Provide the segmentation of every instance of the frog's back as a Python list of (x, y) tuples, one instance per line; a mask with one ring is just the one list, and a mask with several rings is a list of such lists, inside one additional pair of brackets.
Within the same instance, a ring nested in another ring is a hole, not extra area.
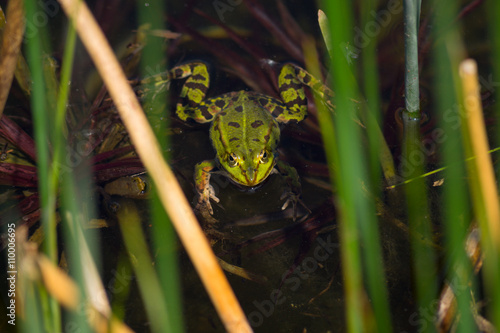
[[(232, 96), (232, 102), (223, 110), (216, 115), (211, 128), (211, 139), (217, 151), (224, 151), (228, 152), (241, 151), (259, 151), (266, 148), (273, 152), (279, 141), (280, 132), (278, 123), (270, 113), (264, 108), (260, 104), (257, 96), (241, 91)], [(219, 143), (222, 146), (218, 147)]]

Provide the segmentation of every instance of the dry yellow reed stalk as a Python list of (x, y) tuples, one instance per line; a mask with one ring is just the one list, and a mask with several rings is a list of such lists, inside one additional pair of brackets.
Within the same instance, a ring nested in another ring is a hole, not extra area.
[(23, 0), (10, 0), (8, 3), (6, 15), (6, 25), (2, 35), (2, 42), (0, 52), (0, 118), (2, 115), (10, 89), (19, 55), (25, 27), (24, 22)]
[(500, 213), (498, 192), (492, 162), (489, 153), (489, 146), (483, 116), (477, 70), (477, 65), (475, 61), (471, 59), (466, 59), (460, 65), (460, 75), (462, 79), (464, 104), (467, 114), (467, 123), (473, 156), (476, 156), (472, 163), (475, 163), (480, 187), (481, 195), (484, 202), (484, 206), (489, 230), (489, 234), (483, 236), (490, 237), (491, 241), (497, 252), (500, 250)]

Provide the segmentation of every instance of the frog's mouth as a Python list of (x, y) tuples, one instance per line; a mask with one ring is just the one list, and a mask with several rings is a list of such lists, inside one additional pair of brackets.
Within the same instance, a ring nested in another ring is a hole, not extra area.
[(269, 177), (267, 176), (261, 181), (257, 184), (248, 186), (250, 185), (243, 184), (240, 182), (234, 179), (227, 174), (224, 174), (225, 177), (230, 180), (231, 183), (235, 185), (237, 189), (243, 192), (247, 192), (251, 193), (257, 190), (263, 186), (267, 181)]
[(237, 187), (237, 189), (243, 192), (247, 192), (252, 193), (259, 189), (260, 188), (267, 182), (267, 178), (255, 185), (251, 186), (245, 185), (238, 182), (237, 182), (231, 178), (228, 177), (233, 184)]
[(252, 191), (257, 189), (261, 187), (267, 180), (272, 172), (273, 168), (266, 174), (262, 178), (258, 178), (253, 180), (254, 184), (252, 184), (252, 181), (247, 180), (246, 184), (242, 182), (238, 179), (233, 177), (232, 174), (225, 170), (223, 166), (219, 166), (218, 170), (216, 171), (212, 171), (212, 174), (216, 174), (221, 175), (228, 179), (235, 185), (240, 189), (246, 191)]

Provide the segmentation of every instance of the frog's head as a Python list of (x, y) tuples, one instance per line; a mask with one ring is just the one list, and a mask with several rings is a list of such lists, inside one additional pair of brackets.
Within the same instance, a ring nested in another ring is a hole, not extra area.
[(275, 157), (273, 152), (267, 149), (263, 149), (259, 151), (254, 151), (252, 149), (246, 152), (238, 151), (227, 153), (221, 158), (218, 160), (228, 174), (229, 178), (239, 184), (251, 187), (258, 185), (268, 177), (272, 170), (275, 164)]
[(218, 115), (211, 126), (210, 135), (212, 142), (217, 154), (218, 163), (229, 178), (237, 184), (252, 187), (261, 183), (269, 176), (275, 164), (275, 150), (279, 141), (280, 133), (279, 125), (267, 110), (248, 103), (239, 105), (242, 109)]

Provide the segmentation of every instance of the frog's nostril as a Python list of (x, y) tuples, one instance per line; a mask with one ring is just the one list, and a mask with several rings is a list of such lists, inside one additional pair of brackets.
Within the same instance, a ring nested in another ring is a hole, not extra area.
[(255, 181), (256, 173), (257, 170), (253, 168), (248, 168), (246, 173), (249, 183), (253, 183)]

